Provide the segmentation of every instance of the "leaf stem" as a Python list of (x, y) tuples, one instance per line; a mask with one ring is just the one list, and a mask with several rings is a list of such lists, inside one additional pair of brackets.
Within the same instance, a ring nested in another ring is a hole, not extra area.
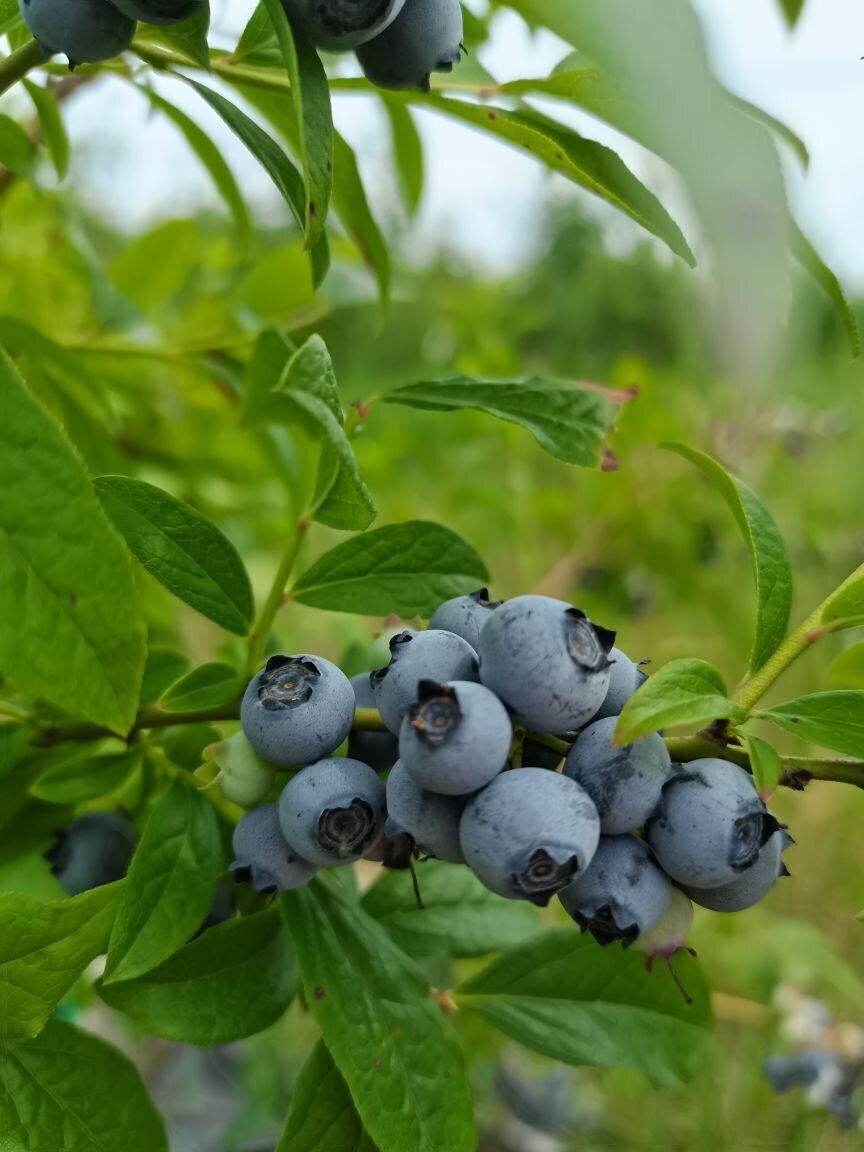
[(45, 54), (36, 40), (31, 40), (0, 61), (0, 94), (4, 93), (25, 77), (29, 72), (43, 64), (49, 59)]
[[(849, 784), (864, 789), (864, 761), (840, 758), (828, 758), (781, 756), (783, 771), (780, 784), (795, 790), (801, 790), (812, 779)], [(673, 761), (677, 763), (686, 763), (705, 758), (719, 758), (735, 763), (749, 771), (750, 767), (749, 757), (744, 747), (728, 744), (721, 744), (698, 735), (689, 737), (666, 737), (665, 742)]]
[(287, 585), (292, 573), (310, 523), (308, 514), (301, 517), (297, 522), (294, 533), (286, 549), (272, 584), (270, 590), (248, 642), (247, 671), (250, 676), (256, 672), (262, 660), (271, 628), (282, 605)]

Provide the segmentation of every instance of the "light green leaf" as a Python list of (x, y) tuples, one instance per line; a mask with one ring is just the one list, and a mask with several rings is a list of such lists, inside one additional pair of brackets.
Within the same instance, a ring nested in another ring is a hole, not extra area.
[(55, 804), (77, 804), (103, 796), (118, 789), (141, 764), (141, 750), (134, 748), (122, 752), (110, 751), (100, 752), (98, 748), (89, 753), (85, 752), (79, 757), (72, 757), (51, 766), (37, 778), (30, 791), (36, 798)]
[(362, 902), (365, 911), (380, 923), (403, 950), (419, 959), (435, 954), (456, 957), (479, 956), (511, 946), (537, 933), (542, 927), (535, 908), (528, 903), (506, 900), (491, 892), (465, 867), (429, 860), (415, 867), (423, 902), (423, 908), (418, 908), (410, 873), (402, 871), (387, 871), (365, 894)]
[(845, 329), (854, 356), (859, 356), (861, 351), (861, 339), (856, 316), (835, 273), (827, 266), (813, 245), (797, 226), (793, 228), (792, 243), (793, 254), (800, 264), (813, 278), (833, 303)]
[(472, 1107), (461, 1050), (450, 1025), (429, 993), (428, 983), (419, 968), (394, 945), (385, 932), (341, 887), (323, 880), (315, 880), (305, 888), (283, 894), (283, 905), (302, 976), (306, 999), (321, 1028), (323, 1039), (348, 1087), (364, 1126), (382, 1152), (475, 1152), (476, 1142)]
[(22, 25), (23, 21), (18, 0), (0, 0), (0, 35), (6, 35)]
[(188, 672), (190, 668), (189, 660), (186, 654), (170, 648), (154, 647), (148, 651), (141, 691), (140, 708), (146, 708), (155, 703), (168, 688)]
[(216, 881), (223, 869), (222, 846), (215, 810), (206, 798), (185, 778), (177, 777), (152, 812), (132, 861), (111, 935), (106, 965), (105, 984), (133, 979), (150, 971), (176, 953), (197, 930), (210, 908)]
[(163, 1122), (150, 1099), (134, 1064), (125, 1055), (94, 1036), (54, 1019), (35, 1040), (0, 1045), (0, 1132), (8, 1152), (89, 1152), (169, 1152)]
[(864, 690), (839, 690), (808, 695), (779, 704), (767, 710), (754, 713), (757, 717), (771, 722), (802, 739), (854, 757), (864, 757)]
[(744, 713), (727, 695), (724, 682), (719, 672), (709, 663), (696, 659), (681, 659), (669, 663), (648, 679), (628, 702), (620, 715), (615, 734), (615, 743), (619, 745), (627, 744), (667, 727), (702, 724), (718, 718), (726, 718), (739, 721), (744, 719)]
[(735, 517), (750, 552), (756, 589), (757, 613), (755, 636), (750, 659), (750, 670), (755, 671), (765, 663), (784, 639), (788, 626), (792, 596), (792, 574), (784, 542), (776, 523), (770, 513), (747, 485), (731, 476), (709, 456), (680, 444), (661, 445), (695, 464), (721, 494)]
[(145, 569), (177, 597), (227, 630), (240, 635), (246, 634), (251, 626), (254, 614), (252, 590), (243, 562), (233, 545), (213, 523), (191, 507), (158, 488), (143, 481), (121, 476), (102, 476), (94, 480), (94, 487), (107, 513)]
[(36, 1036), (45, 1026), (56, 1007), (93, 959), (105, 949), (123, 881), (86, 892), (71, 899), (46, 902), (18, 893), (0, 893), (0, 1040), (5, 1041)]
[(555, 929), (499, 955), (488, 967), (458, 987), (455, 994), (460, 1006), (480, 1013), (498, 1029), (531, 1048), (557, 1060), (578, 1065), (639, 1068), (660, 1083), (672, 1084), (692, 1079), (709, 1054), (710, 995), (702, 974), (688, 956), (680, 955), (674, 959), (676, 971), (694, 1003), (688, 1005), (662, 964), (648, 974), (642, 955), (613, 948), (602, 949), (589, 937), (578, 933), (575, 928)]
[(832, 682), (848, 688), (864, 689), (864, 641), (861, 641), (842, 651), (832, 662), (828, 670), (828, 675)]
[(234, 666), (219, 662), (213, 662), (197, 667), (172, 685), (159, 702), (161, 710), (168, 712), (181, 712), (215, 708), (239, 698), (245, 685)]
[(36, 150), (32, 141), (23, 128), (9, 116), (0, 113), (0, 164), (18, 177), (25, 178), (31, 175), (36, 156)]
[(275, 1152), (376, 1152), (376, 1148), (364, 1129), (347, 1087), (325, 1045), (319, 1041), (304, 1065), (295, 1087), (285, 1127)]
[(390, 123), (391, 139), (395, 168), (403, 204), (409, 217), (414, 217), (419, 208), (424, 186), (424, 156), (422, 140), (409, 107), (382, 96), (382, 103)]
[(190, 220), (175, 220), (166, 222), (132, 240), (113, 262), (109, 270), (111, 281), (124, 297), (145, 312), (155, 312), (165, 305), (184, 287), (198, 262), (201, 251), (201, 245), (197, 222)]
[(298, 977), (280, 911), (272, 909), (249, 916), (237, 917), (209, 929), (162, 964), (139, 978), (99, 987), (101, 997), (112, 1007), (128, 1016), (149, 1032), (182, 1043), (207, 1046), (230, 1043), (257, 1033), (273, 1024), (284, 1012), (297, 991)]
[(543, 448), (557, 458), (571, 464), (593, 467), (600, 465), (606, 436), (615, 418), (615, 402), (629, 399), (629, 393), (616, 394), (611, 390), (590, 390), (561, 381), (540, 379), (490, 380), (460, 376), (436, 381), (428, 381), (401, 387), (384, 395), (383, 401), (436, 411), (478, 410), (528, 429)]
[(864, 565), (862, 565), (827, 598), (821, 607), (819, 625), (830, 625), (838, 630), (842, 627), (855, 627), (864, 625)]
[(274, 28), (265, 4), (263, 0), (256, 7), (244, 29), (233, 54), (233, 58), (238, 63), (248, 57), (258, 55), (264, 48), (272, 48), (275, 44), (275, 35)]
[(141, 21), (138, 25), (136, 39), (142, 43), (163, 46), (182, 56), (191, 63), (209, 71), (210, 66), (208, 36), (210, 21), (210, 2), (201, 5), (194, 15), (185, 20), (175, 24), (153, 25)]
[[(125, 734), (134, 722), (145, 655), (145, 633), (129, 555), (96, 499), (81, 462), (62, 432), (29, 394), (9, 360), (0, 351), (0, 489), (15, 496), (0, 503), (0, 670), (23, 694), (46, 700), (68, 712)], [(21, 644), (21, 622), (27, 620), (27, 644)]]
[(292, 595), (300, 602), (323, 609), (369, 615), (398, 614), (406, 619), (418, 614), (427, 617), (445, 600), (473, 590), (488, 581), (488, 572), (477, 552), (457, 534), (439, 525), (421, 521), (411, 521), (367, 532), (338, 545), (318, 559), (296, 582)]
[(783, 771), (780, 755), (771, 744), (752, 735), (743, 735), (742, 739), (748, 753), (754, 781), (760, 794), (764, 799), (775, 791), (780, 781)]
[(25, 79), (23, 83), (35, 107), (43, 138), (46, 144), (59, 180), (63, 180), (68, 172), (70, 145), (58, 100), (52, 91)]

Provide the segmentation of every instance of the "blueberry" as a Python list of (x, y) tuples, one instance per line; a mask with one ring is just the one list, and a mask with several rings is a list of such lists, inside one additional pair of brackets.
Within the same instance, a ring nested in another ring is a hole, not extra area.
[(400, 758), (405, 768), (422, 789), (447, 795), (466, 795), (484, 787), (505, 767), (512, 742), (512, 727), (505, 708), (494, 694), (480, 684), (456, 681), (441, 685), (431, 680), (420, 680), (416, 701), (410, 706), (402, 724), (399, 741)]
[(617, 647), (613, 647), (609, 654), (611, 664), (609, 684), (604, 701), (592, 719), (596, 720), (619, 715), (628, 701), (648, 677), (641, 669), (640, 665), (632, 660)]
[(406, 0), (401, 12), (385, 31), (360, 47), (357, 56), (366, 77), (380, 87), (397, 89), (414, 88), (424, 91), (430, 91), (430, 73), (435, 72), (450, 72), (460, 60), (463, 34), (463, 18), (460, 0)]
[(386, 792), (388, 813), (396, 828), (408, 834), (421, 854), (454, 863), (464, 863), (459, 834), (460, 821), (468, 796), (446, 796), (423, 790), (409, 774), (401, 761), (394, 766), (387, 780)]
[(612, 742), (618, 717), (609, 717), (590, 724), (579, 736), (566, 758), (564, 772), (582, 786), (592, 798), (600, 816), (602, 834), (615, 835), (642, 828), (657, 808), (663, 787), (674, 771), (663, 738), (655, 734), (620, 748), (613, 747)]
[(568, 778), (541, 768), (523, 768), (502, 773), (467, 803), (460, 825), (460, 840), (465, 860), (481, 881), (494, 892), (513, 899), (527, 899), (544, 907), (554, 894), (569, 884), (589, 866), (599, 842), (599, 818), (592, 801), (581, 787)]
[(131, 19), (155, 25), (166, 25), (178, 23), (190, 18), (206, 5), (207, 0), (109, 0), (117, 9)]
[(742, 911), (759, 903), (774, 886), (779, 878), (789, 874), (782, 860), (782, 852), (793, 842), (784, 828), (779, 828), (759, 852), (756, 862), (748, 869), (730, 882), (719, 887), (705, 889), (683, 886), (684, 890), (695, 903), (713, 911), (729, 913)]
[[(669, 907), (658, 923), (641, 933), (633, 943), (633, 948), (646, 956), (646, 966), (650, 972), (654, 958), (659, 958), (671, 966), (671, 959), (680, 951), (685, 949), (695, 956), (695, 952), (687, 946), (686, 939), (693, 922), (694, 914), (692, 902), (680, 889), (673, 887)], [(686, 999), (690, 999), (682, 988)]]
[(285, 787), (279, 800), (279, 816), (283, 833), (291, 845), (305, 858), (322, 867), (345, 866), (360, 858), (381, 837), (386, 817), (385, 786), (368, 765), (352, 759), (333, 758), (322, 760), (302, 770)]
[(276, 769), (258, 755), (243, 732), (238, 732), (220, 743), (211, 745), (204, 749), (204, 757), (218, 765), (219, 769), (218, 779), (220, 788), (225, 798), (242, 807), (248, 808), (261, 802), (267, 795), (273, 785)]
[(352, 49), (381, 34), (401, 12), (406, 0), (320, 0), (282, 0), (283, 7), (293, 28), (318, 48), (333, 51)]
[(243, 816), (234, 829), (233, 844), (235, 860), (230, 867), (236, 883), (251, 881), (255, 890), (260, 893), (274, 893), (281, 890), (291, 890), (301, 887), (313, 877), (317, 870), (314, 864), (300, 857), (284, 838), (281, 830), (277, 806), (273, 804), (252, 809)]
[(694, 761), (665, 784), (656, 816), (646, 825), (645, 834), (661, 866), (673, 880), (682, 885), (704, 889), (720, 887), (731, 882), (756, 863), (760, 850), (780, 826), (767, 811), (750, 777), (744, 770), (725, 760), (703, 759)]
[[(352, 729), (349, 739), (348, 756), (366, 763), (376, 772), (382, 772), (393, 766), (399, 755), (398, 739), (390, 732), (371, 731)], [(357, 708), (377, 708), (374, 691), (367, 673), (362, 673), (351, 678)]]
[(332, 753), (348, 735), (354, 717), (355, 697), (350, 682), (336, 666), (321, 657), (302, 654), (293, 656), (274, 655), (248, 685), (241, 706), (241, 722), (246, 735), (253, 748), (270, 763), (285, 767), (308, 764)]
[(657, 865), (650, 850), (644, 842), (632, 835), (601, 836), (597, 850), (587, 870), (574, 882), (558, 894), (561, 903), (583, 932), (588, 931), (601, 946), (619, 940), (626, 949), (642, 934), (659, 923), (668, 910), (672, 896), (672, 884)]
[(591, 718), (603, 702), (610, 676), (608, 655), (615, 635), (593, 624), (583, 612), (561, 601), (542, 596), (528, 595), (508, 600), (491, 615), (481, 634), (479, 648), (481, 681), (504, 701), (518, 721), (530, 729), (548, 733), (561, 733), (579, 728)]
[(764, 1074), (775, 1093), (784, 1093), (792, 1088), (799, 1087), (808, 1088), (815, 1084), (828, 1070), (829, 1074), (841, 1069), (842, 1059), (838, 1054), (825, 1050), (808, 1049), (785, 1055), (772, 1057), (764, 1064)]
[(21, 13), (30, 31), (46, 55), (62, 54), (67, 56), (70, 67), (85, 63), (103, 61), (114, 57), (129, 48), (135, 32), (135, 21), (122, 14), (109, 0), (18, 0)]
[(482, 588), (472, 593), (446, 601), (436, 609), (429, 621), (429, 628), (449, 631), (465, 639), (476, 651), (478, 647), (480, 631), (488, 619), (492, 611), (500, 607), (502, 601), (490, 601), (488, 589)]
[(463, 639), (450, 632), (430, 629), (423, 632), (403, 631), (390, 640), (391, 659), (387, 666), (371, 674), (370, 679), (375, 695), (375, 699), (385, 725), (395, 735), (399, 736), (402, 720), (410, 705), (416, 701), (420, 681), (427, 679), (439, 682), (458, 681), (477, 681), (479, 677), (476, 651)]
[(52, 872), (63, 889), (71, 896), (120, 880), (125, 876), (135, 850), (135, 835), (131, 824), (117, 812), (91, 812), (77, 818), (57, 835), (54, 843), (45, 855)]

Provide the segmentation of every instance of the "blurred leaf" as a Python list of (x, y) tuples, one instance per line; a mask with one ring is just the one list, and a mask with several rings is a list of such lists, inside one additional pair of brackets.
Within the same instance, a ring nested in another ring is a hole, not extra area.
[(793, 152), (805, 170), (809, 168), (810, 160), (809, 150), (803, 140), (786, 124), (757, 106), (731, 93), (727, 93), (727, 97), (730, 103), (742, 113), (765, 127), (774, 135), (785, 142)]
[(320, 59), (312, 44), (293, 32), (280, 0), (265, 0), (291, 86), (291, 96), (296, 119), (298, 147), (304, 171), (306, 209), (304, 230), (307, 248), (313, 247), (322, 234), (328, 214), (332, 188), (333, 158), (333, 121), (328, 80)]
[(121, 753), (85, 754), (78, 758), (72, 758), (49, 768), (37, 778), (30, 790), (34, 797), (55, 804), (77, 804), (103, 796), (118, 789), (140, 765), (142, 757), (140, 749), (133, 748)]
[(669, 974), (660, 969), (647, 973), (642, 955), (611, 948), (601, 949), (590, 937), (578, 934), (574, 928), (552, 930), (499, 956), (489, 966), (457, 988), (455, 995), (459, 1005), (480, 1013), (497, 1028), (527, 1046), (557, 1060), (578, 1065), (639, 1068), (659, 1083), (674, 1084), (691, 1079), (705, 1062), (710, 1052), (710, 994), (699, 969), (686, 955), (674, 959), (681, 980), (694, 1002), (688, 1006)]
[(416, 614), (427, 617), (445, 600), (469, 592), (488, 581), (488, 572), (476, 551), (452, 530), (424, 521), (410, 521), (373, 530), (341, 543), (318, 559), (296, 582), (292, 594), (301, 603), (328, 610), (375, 616), (394, 613), (408, 619)]
[(149, 1032), (181, 1043), (208, 1046), (230, 1043), (258, 1033), (273, 1024), (284, 1012), (297, 992), (298, 978), (281, 915), (275, 908), (249, 916), (235, 917), (204, 932), (161, 965), (136, 979), (99, 987), (100, 995), (111, 1007), (128, 1016)]
[(218, 662), (212, 662), (197, 667), (173, 684), (159, 702), (160, 710), (168, 712), (181, 712), (215, 708), (239, 698), (245, 683), (233, 666)]
[[(68, 712), (125, 734), (134, 722), (145, 655), (144, 629), (128, 553), (98, 504), (80, 460), (63, 434), (27, 391), (9, 360), (0, 351), (0, 489), (15, 496), (0, 503), (0, 671), (31, 697), (44, 699)], [(21, 644), (21, 622), (27, 620), (27, 644)]]
[(25, 178), (31, 175), (36, 156), (36, 150), (32, 141), (23, 128), (9, 116), (0, 114), (0, 164), (18, 177)]
[(18, 0), (0, 0), (0, 35), (6, 35), (14, 29), (22, 25), (23, 21)]
[(824, 291), (834, 305), (846, 331), (854, 357), (861, 354), (861, 339), (855, 314), (847, 299), (839, 280), (829, 267), (825, 264), (820, 255), (800, 229), (796, 226), (793, 230), (793, 253), (801, 265)]
[(403, 204), (409, 217), (414, 217), (418, 211), (424, 187), (424, 154), (422, 140), (409, 107), (382, 96), (382, 103), (390, 123), (392, 147), (396, 173)]
[(403, 950), (419, 959), (438, 954), (456, 957), (480, 956), (516, 944), (538, 932), (542, 927), (535, 908), (528, 903), (506, 900), (491, 892), (465, 867), (429, 860), (415, 867), (424, 907), (418, 908), (410, 872), (385, 870), (382, 876), (364, 895), (362, 903), (365, 911), (379, 922)]
[(336, 885), (317, 878), (304, 888), (283, 894), (283, 906), (301, 971), (306, 1001), (320, 1026), (324, 1040), (350, 1092), (365, 1127), (382, 1152), (475, 1152), (476, 1144), (472, 1107), (461, 1050), (450, 1025), (429, 993), (428, 983), (419, 968), (392, 943), (385, 931)]
[(832, 662), (828, 670), (829, 678), (835, 683), (851, 688), (864, 689), (864, 641), (860, 641), (841, 652)]
[[(72, 898), (45, 903), (30, 896), (17, 893), (0, 893), (0, 922), (4, 926), (0, 938), (0, 1001), (4, 1005), (0, 1022), (0, 1040), (5, 1041), (36, 1036), (45, 1026), (54, 1010), (90, 962), (105, 949), (116, 905), (124, 882), (95, 888)], [(0, 1124), (0, 1130), (8, 1136), (8, 1130)]]
[(727, 697), (725, 684), (719, 672), (709, 663), (696, 659), (680, 659), (668, 663), (646, 681), (624, 707), (617, 723), (614, 740), (615, 745), (627, 744), (667, 727), (702, 724), (718, 718), (742, 720), (745, 715), (736, 704)]
[(163, 1122), (150, 1099), (135, 1065), (123, 1054), (91, 1034), (54, 1019), (36, 1040), (0, 1045), (0, 1127), (8, 1150), (98, 1152), (121, 1148), (126, 1152), (169, 1152)]
[(191, 63), (208, 70), (210, 66), (208, 39), (210, 20), (210, 2), (201, 4), (194, 15), (179, 23), (158, 25), (139, 22), (136, 34), (136, 40), (146, 45), (152, 44), (165, 47), (182, 56)]
[(154, 312), (164, 305), (181, 290), (186, 283), (199, 258), (200, 242), (197, 223), (191, 220), (177, 220), (164, 223), (132, 241), (113, 262), (109, 271), (112, 282), (125, 297), (145, 312)]
[(174, 123), (209, 174), (216, 188), (231, 213), (240, 234), (245, 237), (251, 231), (251, 219), (241, 191), (230, 168), (218, 148), (206, 132), (181, 110), (147, 86), (140, 86), (141, 90), (152, 104)]
[(254, 607), (251, 586), (243, 562), (233, 545), (212, 522), (192, 508), (158, 488), (143, 481), (121, 476), (102, 476), (94, 480), (95, 490), (106, 511), (141, 564), (173, 594), (222, 627), (239, 635), (245, 635), (253, 623)]
[(55, 95), (48, 89), (25, 79), (24, 86), (34, 104), (42, 133), (58, 177), (62, 181), (68, 172), (70, 145), (59, 104)]
[(794, 28), (803, 10), (805, 0), (779, 0), (780, 6), (790, 28)]
[(148, 653), (144, 671), (139, 708), (145, 708), (151, 706), (173, 684), (189, 670), (190, 664), (188, 657), (184, 653), (169, 648), (151, 647)]
[(2, 777), (19, 763), (28, 752), (30, 731), (27, 725), (14, 722), (5, 722), (0, 725), (0, 777)]
[(841, 690), (818, 693), (791, 700), (754, 714), (759, 718), (770, 721), (801, 739), (856, 757), (864, 757), (864, 690)]
[(773, 517), (747, 485), (731, 476), (709, 456), (680, 444), (661, 445), (695, 464), (721, 494), (732, 512), (750, 550), (757, 597), (757, 616), (754, 642), (750, 659), (750, 672), (758, 670), (777, 649), (786, 635), (792, 601), (792, 574), (783, 539)]
[(376, 1152), (376, 1148), (364, 1130), (347, 1087), (324, 1043), (319, 1040), (303, 1067), (292, 1095), (290, 1109), (283, 1132), (275, 1152)]
[(151, 971), (177, 952), (199, 927), (210, 907), (216, 882), (223, 869), (222, 846), (214, 808), (187, 779), (177, 776), (151, 813), (129, 869), (123, 894), (111, 932), (104, 979), (106, 984), (135, 978)]
[(779, 754), (773, 746), (765, 741), (751, 735), (743, 735), (742, 739), (749, 755), (751, 768), (755, 784), (760, 794), (764, 799), (775, 791), (780, 781), (783, 772), (781, 759)]
[[(436, 411), (479, 410), (528, 429), (543, 448), (557, 458), (571, 464), (593, 467), (600, 465), (605, 438), (615, 418), (615, 393), (590, 390), (554, 380), (526, 379), (504, 381), (459, 377), (423, 382), (397, 388), (381, 397), (382, 401)], [(619, 393), (621, 400), (628, 398), (626, 393)]]

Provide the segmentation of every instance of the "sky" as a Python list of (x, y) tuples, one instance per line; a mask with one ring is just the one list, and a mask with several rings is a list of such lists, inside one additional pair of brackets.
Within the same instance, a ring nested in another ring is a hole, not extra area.
[[(793, 158), (786, 158), (793, 208), (801, 225), (844, 281), (852, 288), (864, 289), (864, 52), (864, 4), (859, 0), (808, 0), (799, 26), (791, 34), (780, 16), (777, 0), (695, 0), (717, 73), (728, 87), (782, 119), (805, 140), (812, 158), (806, 174)], [(402, 246), (419, 260), (442, 243), (472, 264), (494, 271), (510, 271), (530, 255), (538, 240), (544, 198), (584, 195), (525, 156), (431, 112), (418, 115), (427, 155), (427, 187), (420, 215)], [(69, 106), (67, 120), (78, 152), (71, 179), (113, 224), (133, 232), (157, 221), (217, 203), (212, 187), (178, 133), (129, 86), (114, 80), (82, 92)], [(374, 205), (385, 214), (399, 209), (388, 161), (387, 128), (375, 101), (365, 96), (341, 95), (335, 101), (336, 123), (355, 147)], [(500, 80), (546, 74), (566, 52), (562, 44), (549, 34), (531, 35), (515, 14), (503, 12), (495, 19), (493, 40), (482, 61)], [(285, 218), (285, 210), (268, 179), (193, 94), (178, 82), (164, 81), (162, 91), (212, 131), (260, 219), (276, 222)], [(641, 179), (657, 193), (687, 231), (687, 210), (670, 170), (635, 144), (579, 112), (566, 116), (582, 132), (616, 148)], [(237, 37), (255, 0), (212, 0), (215, 36), (227, 44)], [(610, 244), (625, 247), (638, 239), (636, 225), (605, 213)], [(470, 7), (481, 10), (485, 0), (469, 0)]]

